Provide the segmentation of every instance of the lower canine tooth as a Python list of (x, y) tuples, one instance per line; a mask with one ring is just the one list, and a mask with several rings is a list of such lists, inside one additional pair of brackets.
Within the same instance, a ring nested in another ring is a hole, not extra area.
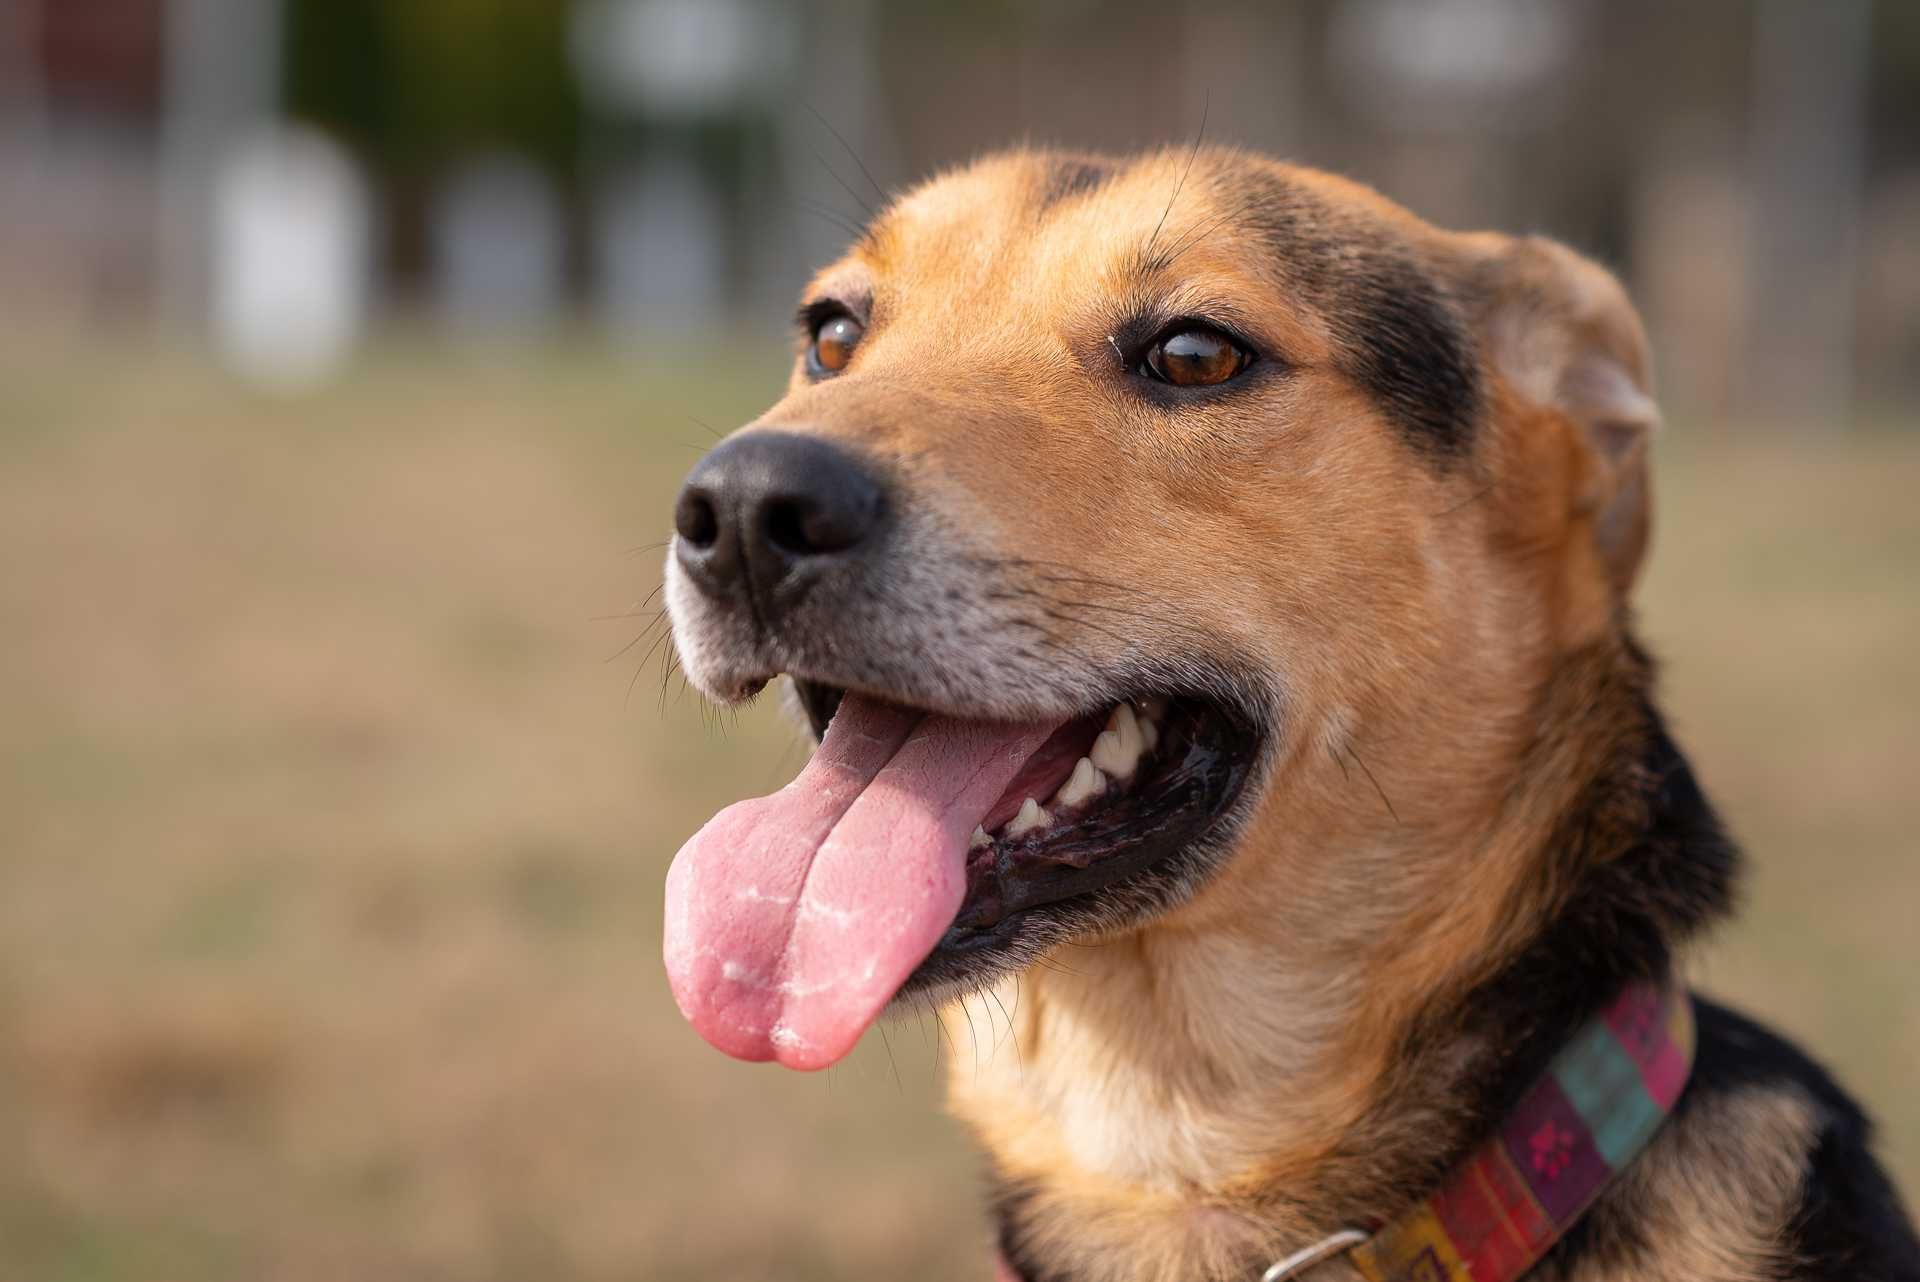
[(1070, 807), (1077, 806), (1104, 791), (1107, 781), (1106, 776), (1086, 757), (1081, 757), (1077, 763), (1071, 775), (1054, 796), (1051, 804)]
[(992, 839), (981, 826), (976, 826), (969, 840), (969, 849), (979, 849), (992, 844)]
[(1159, 740), (1159, 729), (1154, 721), (1145, 717), (1141, 717), (1138, 724), (1144, 751), (1149, 752), (1153, 751)]
[(1017, 814), (1007, 825), (1004, 831), (1006, 837), (1015, 838), (1045, 827), (1050, 823), (1051, 815), (1038, 804), (1034, 798), (1028, 797), (1023, 803)]

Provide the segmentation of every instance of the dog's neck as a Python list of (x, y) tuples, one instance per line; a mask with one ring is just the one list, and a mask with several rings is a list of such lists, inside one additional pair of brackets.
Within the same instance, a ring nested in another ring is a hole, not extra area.
[(1068, 948), (971, 1011), (979, 1037), (1000, 1020), (999, 1045), (974, 1069), (963, 1054), (953, 1071), (956, 1109), (985, 1142), (999, 1183), (1002, 1237), (1031, 1282), (1046, 1282), (1060, 1258), (1084, 1262), (1071, 1277), (1236, 1276), (1248, 1259), (1275, 1256), (1346, 1222), (1379, 1220), (1425, 1194), (1494, 1124), (1572, 1032), (1629, 981), (1666, 976), (1676, 948), (1728, 906), (1736, 856), (1647, 698), (1648, 662), (1625, 638), (1563, 663), (1542, 694), (1535, 724), (1547, 728), (1525, 751), (1489, 846), (1439, 859), (1417, 831), (1337, 860), (1297, 861), (1301, 875), (1258, 911), (1180, 914), (1154, 929), (1095, 946)]

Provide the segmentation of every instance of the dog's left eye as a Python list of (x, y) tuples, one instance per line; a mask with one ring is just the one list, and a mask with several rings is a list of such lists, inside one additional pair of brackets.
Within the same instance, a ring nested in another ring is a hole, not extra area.
[(1163, 383), (1184, 387), (1217, 385), (1237, 376), (1251, 362), (1251, 354), (1228, 336), (1210, 328), (1192, 327), (1173, 332), (1155, 341), (1146, 354), (1143, 372)]
[(838, 315), (826, 319), (814, 332), (808, 355), (808, 362), (816, 378), (841, 372), (851, 360), (854, 350), (864, 333), (862, 325), (850, 316)]

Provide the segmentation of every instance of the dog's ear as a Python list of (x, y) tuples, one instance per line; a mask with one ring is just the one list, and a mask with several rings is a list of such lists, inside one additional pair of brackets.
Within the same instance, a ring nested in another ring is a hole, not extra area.
[(1569, 517), (1591, 531), (1591, 545), (1617, 602), (1634, 583), (1648, 542), (1650, 518), (1649, 445), (1659, 414), (1651, 396), (1648, 345), (1642, 324), (1618, 280), (1604, 268), (1561, 245), (1541, 238), (1485, 234), (1468, 237), (1473, 286), (1469, 291), (1487, 357), (1529, 419), (1558, 419), (1573, 447)]

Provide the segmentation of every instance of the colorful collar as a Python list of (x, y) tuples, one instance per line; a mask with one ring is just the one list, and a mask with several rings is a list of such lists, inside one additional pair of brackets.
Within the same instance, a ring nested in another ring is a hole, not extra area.
[(1524, 1276), (1578, 1220), (1614, 1176), (1644, 1148), (1671, 1111), (1690, 1073), (1694, 1047), (1692, 1000), (1681, 988), (1635, 983), (1581, 1030), (1520, 1099), (1504, 1124), (1429, 1197), (1369, 1236), (1352, 1229), (1271, 1267), (1261, 1282), (1282, 1282), (1344, 1252), (1369, 1282), (1514, 1282)]
[[(1260, 1282), (1287, 1282), (1345, 1254), (1369, 1282), (1517, 1282), (1566, 1234), (1617, 1173), (1645, 1147), (1674, 1106), (1691, 1070), (1694, 1047), (1693, 1001), (1683, 988), (1643, 983), (1628, 986), (1603, 1012), (1582, 1028), (1520, 1099), (1503, 1126), (1426, 1199), (1375, 1232), (1347, 1229), (1272, 1265)], [(996, 1282), (1020, 1282), (1003, 1258), (996, 1263)]]

